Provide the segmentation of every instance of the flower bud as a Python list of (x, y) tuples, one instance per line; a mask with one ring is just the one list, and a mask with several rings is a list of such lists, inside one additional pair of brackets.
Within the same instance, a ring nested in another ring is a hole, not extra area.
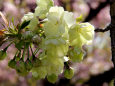
[(27, 59), (26, 62), (25, 66), (28, 71), (30, 71), (32, 69), (33, 65), (30, 60)]
[(53, 74), (47, 76), (47, 80), (52, 83), (55, 83), (57, 81), (58, 77), (57, 75)]
[(6, 59), (5, 58), (7, 55), (6, 51), (2, 49), (1, 51), (0, 49), (0, 60)]
[(70, 67), (69, 69), (65, 69), (64, 73), (64, 77), (68, 78), (66, 79), (71, 79), (73, 77), (74, 73), (74, 72), (73, 68)]
[(41, 60), (37, 58), (36, 57), (33, 61), (33, 67), (39, 67), (41, 64)]
[(25, 63), (22, 59), (18, 61), (16, 65), (16, 70), (19, 75), (24, 76), (28, 74), (28, 73), (26, 69)]
[(8, 66), (14, 69), (16, 68), (16, 63), (15, 59), (13, 59), (8, 62)]

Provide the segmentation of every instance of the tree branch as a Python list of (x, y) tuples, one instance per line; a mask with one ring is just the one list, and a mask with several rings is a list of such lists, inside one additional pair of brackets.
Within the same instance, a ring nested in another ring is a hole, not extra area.
[(97, 16), (97, 15), (100, 11), (102, 9), (108, 5), (109, 4), (109, 0), (105, 0), (107, 1), (100, 3), (100, 4), (96, 9), (90, 8), (90, 10), (89, 14), (85, 20), (83, 21), (86, 22), (87, 22), (91, 20), (95, 17)]
[(115, 0), (111, 0), (110, 3), (110, 12), (111, 20), (111, 24), (103, 30), (101, 29), (96, 29), (95, 32), (104, 32), (110, 30), (111, 44), (112, 57), (112, 61), (114, 65), (114, 69), (113, 67), (114, 73), (113, 77), (114, 83), (115, 86), (115, 68), (114, 70), (115, 66)]
[(108, 26), (104, 29), (98, 29), (100, 28), (96, 29), (95, 28), (95, 32), (105, 32), (109, 30), (110, 30), (111, 26), (110, 25)]
[(113, 78), (113, 77), (115, 74), (115, 69), (113, 68), (109, 69), (111, 70), (105, 71), (105, 72), (95, 76), (94, 75), (92, 76), (91, 77), (88, 81), (84, 83), (84, 85), (95, 86), (102, 86), (104, 82), (109, 83), (110, 83), (110, 82)]
[[(110, 27), (110, 37), (111, 37), (111, 51), (112, 51), (112, 61), (114, 65), (114, 68), (115, 68), (115, 0), (110, 0), (110, 16), (111, 16), (111, 24), (110, 25), (111, 27)], [(114, 86), (115, 86), (115, 72), (114, 72), (113, 80), (114, 80)], [(115, 69), (114, 69), (115, 70)]]

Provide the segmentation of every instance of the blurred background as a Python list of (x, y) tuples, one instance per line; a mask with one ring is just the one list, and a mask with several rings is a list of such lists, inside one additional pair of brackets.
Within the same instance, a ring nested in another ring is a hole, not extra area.
[[(0, 61), (0, 86), (112, 86), (111, 82), (112, 84), (111, 78), (107, 80), (108, 77), (105, 76), (105, 74), (111, 77), (111, 72), (113, 65), (111, 61), (111, 54), (110, 39), (109, 34), (110, 36), (109, 30), (108, 32), (102, 33), (95, 33), (95, 37), (93, 41), (93, 44), (88, 46), (85, 45), (84, 48), (85, 54), (84, 59), (82, 62), (78, 63), (72, 63), (71, 66), (75, 69), (75, 73), (74, 77), (70, 80), (64, 78), (62, 73), (61, 76), (60, 74), (58, 81), (54, 84), (49, 83), (46, 79), (42, 80), (33, 80), (31, 77), (31, 75), (25, 76), (27, 77), (22, 77), (16, 74), (15, 70), (12, 69), (7, 66), (8, 62), (8, 60), (13, 58), (15, 50), (14, 46), (9, 47), (8, 52), (7, 50), (8, 56), (6, 60)], [(104, 28), (110, 23), (109, 6), (109, 0), (54, 0), (55, 4), (56, 5), (64, 7), (65, 10), (73, 12), (75, 17), (79, 17), (82, 13), (84, 19), (83, 22), (89, 22), (96, 27), (95, 28), (95, 29), (100, 28)], [(29, 11), (34, 12), (34, 8), (36, 7), (36, 0), (0, 0), (0, 9), (9, 21), (13, 21), (12, 20), (13, 17), (16, 25), (17, 24), (25, 13), (28, 13)], [(0, 18), (0, 29), (4, 28), (2, 27), (3, 21), (1, 17)], [(3, 45), (0, 49), (1, 49), (6, 45)], [(103, 75), (105, 79), (103, 81)]]

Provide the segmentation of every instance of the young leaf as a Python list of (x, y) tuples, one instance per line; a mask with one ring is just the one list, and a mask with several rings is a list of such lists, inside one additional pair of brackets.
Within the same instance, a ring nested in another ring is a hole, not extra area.
[(25, 21), (21, 24), (20, 29), (24, 29), (25, 27), (29, 25), (30, 21)]

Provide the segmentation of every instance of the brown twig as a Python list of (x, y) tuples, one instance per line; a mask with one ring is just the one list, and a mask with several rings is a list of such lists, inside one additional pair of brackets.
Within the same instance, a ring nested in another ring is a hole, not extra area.
[(108, 5), (110, 0), (106, 0), (105, 2), (100, 3), (98, 7), (95, 9), (94, 9), (89, 6), (90, 7), (90, 11), (89, 14), (84, 21), (85, 22), (87, 22), (91, 20), (95, 17), (97, 16), (97, 15), (101, 10), (102, 9)]
[(95, 29), (95, 32), (105, 32), (110, 30), (111, 27), (112, 29), (111, 23), (110, 25), (105, 28), (106, 29), (101, 29), (99, 28)]

